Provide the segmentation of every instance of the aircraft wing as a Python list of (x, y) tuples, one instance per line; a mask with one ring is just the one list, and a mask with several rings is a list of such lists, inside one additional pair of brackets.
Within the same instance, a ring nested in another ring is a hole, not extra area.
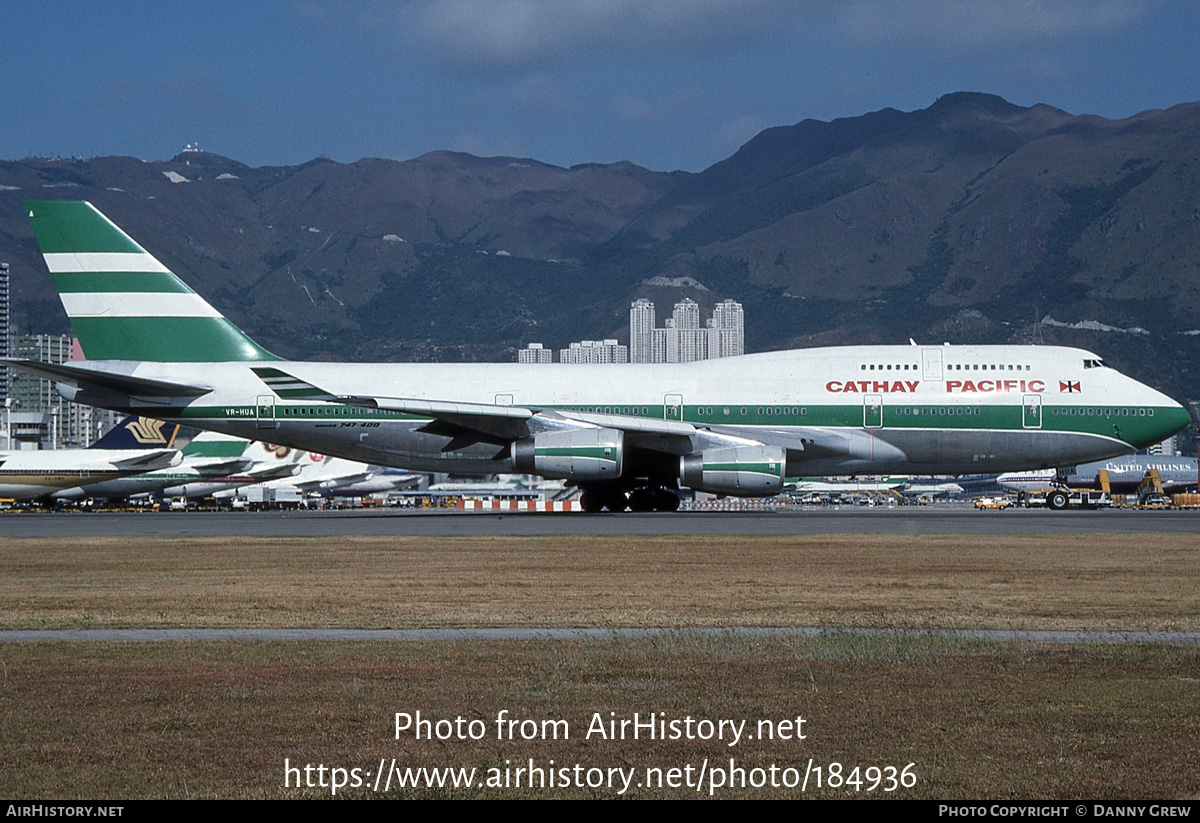
[(510, 443), (549, 432), (608, 429), (621, 431), (628, 447), (675, 456), (688, 456), (704, 450), (752, 447), (773, 447), (785, 450), (789, 462), (826, 458), (866, 457), (871, 460), (904, 457), (898, 449), (863, 432), (791, 427), (776, 430), (664, 420), (625, 415), (592, 413), (573, 410), (378, 396), (336, 395), (274, 367), (257, 367), (252, 370), (281, 398), (343, 403), (432, 418), (420, 431), (451, 438), (442, 451), (451, 451), (482, 442), (503, 447), (498, 457), (508, 454)]
[(575, 428), (617, 428), (629, 434), (689, 437), (697, 432), (691, 424), (621, 415), (607, 415), (531, 407), (380, 396), (336, 395), (273, 367), (257, 367), (252, 370), (281, 398), (343, 403), (432, 418), (421, 430), (427, 433), (447, 436), (453, 438), (444, 450), (448, 451), (481, 442), (502, 445), (543, 432)]
[(420, 430), (433, 434), (446, 435), (455, 439), (445, 450), (451, 450), (473, 442), (483, 442), (502, 444), (526, 437), (541, 428), (535, 420), (540, 414), (539, 410), (521, 407), (381, 397), (352, 397), (341, 401), (389, 411), (432, 417), (433, 421)]

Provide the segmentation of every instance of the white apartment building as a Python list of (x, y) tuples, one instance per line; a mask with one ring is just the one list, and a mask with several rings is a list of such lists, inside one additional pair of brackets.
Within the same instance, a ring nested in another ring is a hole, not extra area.
[(630, 362), (663, 362), (676, 363), (744, 354), (744, 313), (741, 304), (728, 299), (716, 306), (712, 317), (702, 327), (700, 306), (694, 301), (686, 298), (675, 305), (671, 318), (666, 320), (664, 328), (654, 328), (655, 308), (651, 300), (639, 299), (630, 306)]
[(543, 344), (539, 343), (531, 343), (518, 352), (518, 362), (540, 364), (553, 362), (553, 355), (552, 350), (544, 348)]
[(587, 340), (573, 343), (567, 348), (559, 350), (559, 363), (629, 363), (628, 347), (620, 343), (615, 339), (606, 339), (602, 341)]

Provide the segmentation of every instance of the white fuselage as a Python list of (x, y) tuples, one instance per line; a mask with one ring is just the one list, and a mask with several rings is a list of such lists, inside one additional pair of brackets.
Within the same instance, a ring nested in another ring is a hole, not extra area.
[(179, 462), (179, 452), (172, 450), (155, 449), (145, 450), (73, 449), (53, 451), (20, 451), (0, 453), (0, 497), (23, 501), (46, 498), (63, 489), (136, 475), (146, 471), (145, 467), (130, 467), (128, 463), (139, 458), (160, 456), (155, 465), (164, 466)]
[[(1071, 468), (1065, 475), (1067, 486), (1074, 488), (1099, 488), (1099, 471), (1108, 471), (1110, 488), (1115, 493), (1130, 493), (1136, 491), (1151, 469), (1158, 470), (1163, 489), (1168, 492), (1196, 488), (1198, 483), (1197, 458), (1181, 456), (1132, 455), (1083, 464)], [(1056, 478), (1053, 470), (1004, 473), (996, 481), (1001, 487), (1016, 491), (1039, 491), (1050, 487)]]
[(419, 470), (487, 474), (514, 470), (501, 442), (456, 443), (446, 434), (420, 430), (431, 417), (391, 412), (349, 402), (333, 403), (279, 397), (250, 369), (272, 365), (337, 397), (395, 398), (567, 410), (589, 416), (602, 427), (611, 415), (684, 422), (696, 429), (691, 442), (700, 450), (709, 435), (773, 444), (788, 449), (788, 474), (920, 473), (943, 474), (994, 472), (1071, 464), (1132, 452), (1143, 441), (1156, 442), (1186, 424), (1188, 414), (1170, 398), (1104, 365), (1096, 355), (1078, 349), (1038, 346), (874, 346), (782, 351), (682, 364), (563, 365), (493, 364), (340, 364), (297, 362), (174, 363), (105, 361), (79, 365), (152, 379), (213, 387), (212, 391), (188, 403), (150, 399), (135, 410), (208, 429), (370, 463)]

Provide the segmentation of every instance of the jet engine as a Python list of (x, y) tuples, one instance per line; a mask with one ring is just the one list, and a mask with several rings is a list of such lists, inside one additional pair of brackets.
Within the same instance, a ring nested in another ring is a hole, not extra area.
[(513, 442), (510, 448), (514, 471), (540, 475), (547, 478), (581, 481), (614, 480), (622, 474), (624, 433), (619, 430), (604, 428), (544, 432)]
[(757, 446), (705, 450), (697, 455), (687, 455), (680, 458), (679, 478), (682, 485), (704, 492), (745, 496), (771, 496), (782, 491), (786, 464), (786, 450), (777, 446)]

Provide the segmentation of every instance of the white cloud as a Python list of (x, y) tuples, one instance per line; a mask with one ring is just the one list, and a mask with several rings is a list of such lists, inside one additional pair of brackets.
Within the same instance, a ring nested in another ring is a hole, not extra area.
[(917, 45), (950, 52), (973, 53), (1057, 39), (1120, 30), (1145, 14), (1150, 8), (1164, 0), (908, 0), (904, 2), (889, 0), (848, 0), (837, 16), (838, 26), (851, 41), (869, 44), (891, 42)]
[(552, 116), (568, 114), (572, 108), (569, 94), (565, 90), (557, 81), (543, 74), (537, 74), (522, 79), (510, 89), (509, 98), (515, 107), (524, 113), (541, 116)]
[(694, 86), (690, 86), (678, 90), (665, 97), (652, 98), (647, 96), (630, 93), (617, 94), (611, 102), (614, 113), (620, 120), (631, 123), (659, 123), (690, 119), (710, 113), (714, 106), (705, 88)]
[(520, 71), (579, 62), (598, 55), (675, 57), (722, 54), (771, 43), (832, 18), (849, 41), (867, 45), (892, 42), (954, 52), (987, 51), (1029, 43), (1120, 30), (1168, 0), (426, 0), (407, 25), (413, 37), (442, 65), (469, 72)]
[(428, 0), (418, 15), (414, 29), (417, 38), (441, 63), (466, 71), (524, 70), (534, 66), (562, 64), (597, 54), (656, 55), (719, 51), (742, 48), (776, 35), (781, 27), (800, 25), (806, 8), (822, 4), (823, 0), (796, 2), (789, 0), (549, 0)]
[(721, 126), (713, 136), (712, 141), (715, 150), (724, 155), (732, 154), (748, 141), (766, 128), (762, 119), (754, 115), (743, 115), (728, 122)]
[(499, 156), (518, 157), (523, 157), (526, 153), (519, 141), (512, 137), (502, 138), (496, 141), (490, 140), (480, 133), (474, 132), (465, 132), (455, 135), (452, 141), (453, 150), (470, 154), (480, 157), (495, 157)]
[(627, 122), (650, 122), (660, 118), (660, 109), (651, 101), (643, 97), (626, 94), (622, 94), (614, 98), (612, 105), (618, 118)]

